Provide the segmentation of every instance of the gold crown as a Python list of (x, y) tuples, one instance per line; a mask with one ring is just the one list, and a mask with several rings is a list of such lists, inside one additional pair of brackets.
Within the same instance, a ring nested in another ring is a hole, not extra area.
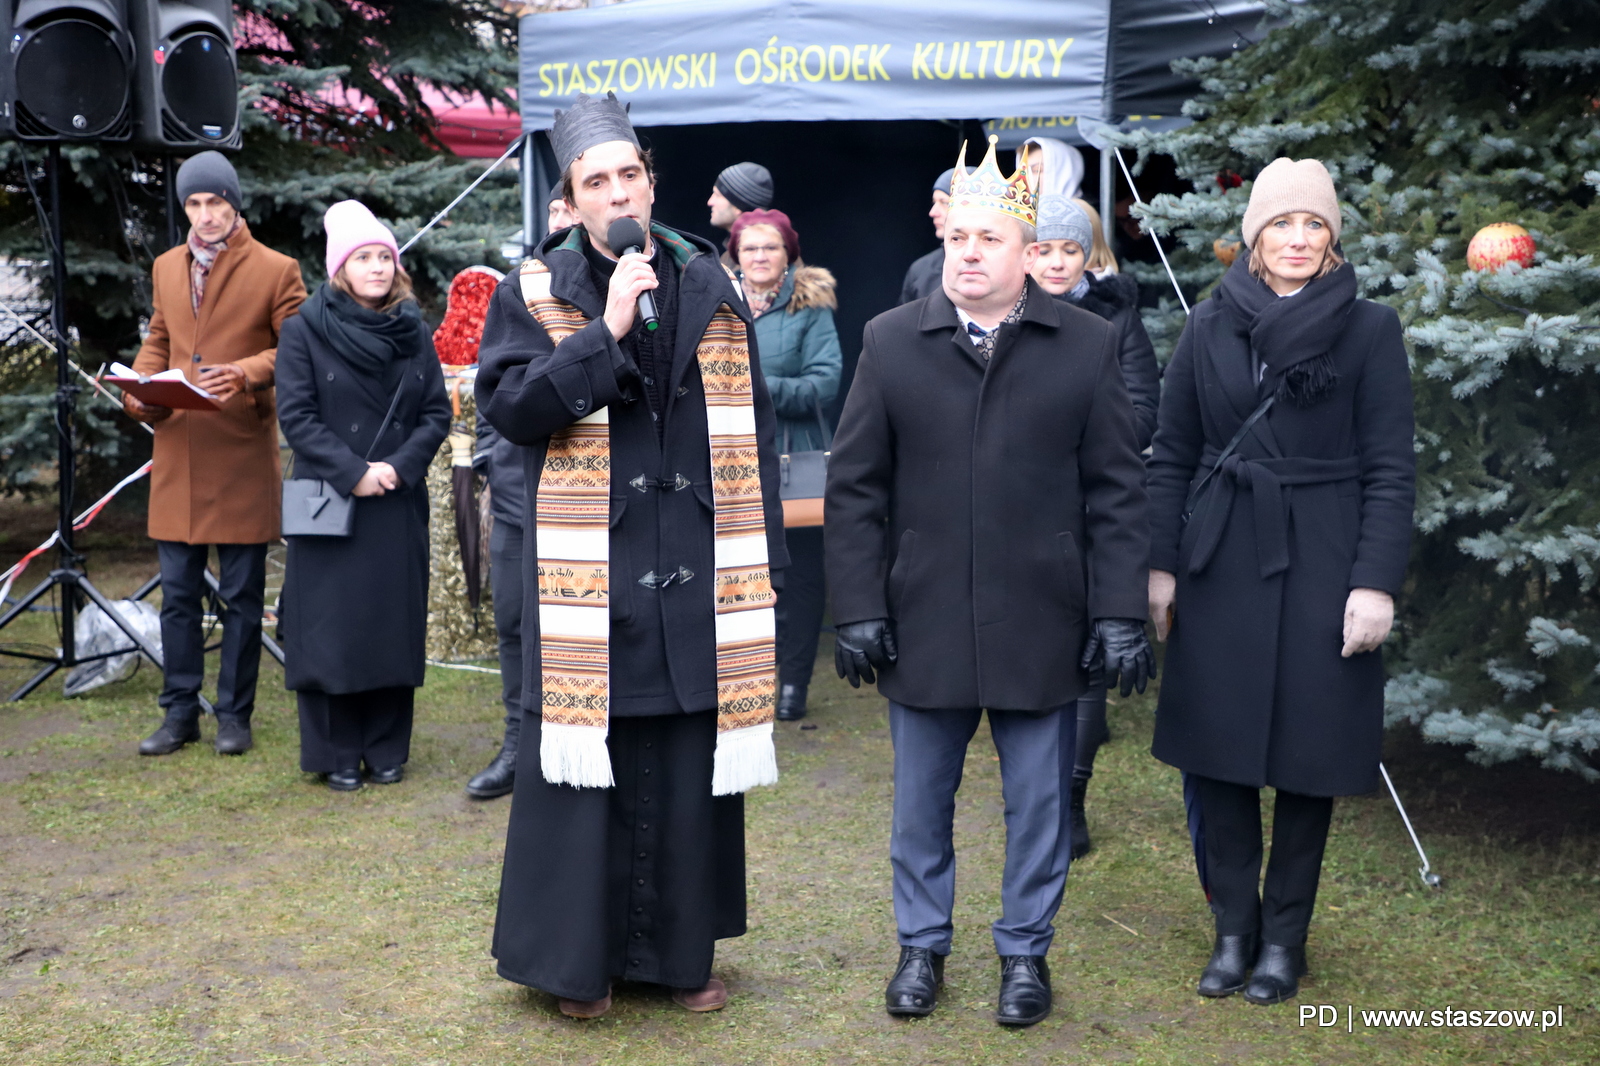
[(997, 136), (990, 135), (987, 155), (977, 169), (969, 171), (966, 167), (966, 142), (962, 146), (951, 184), (950, 207), (969, 206), (986, 208), (1006, 214), (1030, 226), (1036, 225), (1037, 209), (1037, 195), (1030, 185), (1027, 172), (1027, 147), (1019, 153), (1017, 171), (1008, 179), (1002, 174), (996, 159)]

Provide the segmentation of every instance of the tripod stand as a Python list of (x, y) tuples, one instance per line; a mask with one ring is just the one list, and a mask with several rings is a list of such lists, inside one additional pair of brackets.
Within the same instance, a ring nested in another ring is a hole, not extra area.
[[(58, 565), (47, 577), (0, 617), (1, 631), (51, 590), (61, 588), (59, 620), (61, 647), (54, 656), (1, 648), (0, 655), (37, 661), (42, 664), (39, 670), (7, 698), (11, 703), (23, 699), (60, 669), (137, 650), (147, 657), (159, 668), (163, 667), (162, 653), (136, 631), (84, 574), (83, 556), (74, 549), (73, 502), (75, 487), (75, 455), (73, 419), (79, 387), (74, 382), (68, 354), (65, 294), (67, 278), (62, 230), (60, 185), (61, 157), (59, 145), (52, 143), (48, 148), (47, 176), (49, 195), (48, 241), (52, 278), (51, 324), (55, 340), (57, 383), (55, 398), (55, 423), (58, 439)], [(75, 644), (75, 623), (83, 598), (97, 606), (130, 639), (132, 646), (83, 657), (78, 656)]]

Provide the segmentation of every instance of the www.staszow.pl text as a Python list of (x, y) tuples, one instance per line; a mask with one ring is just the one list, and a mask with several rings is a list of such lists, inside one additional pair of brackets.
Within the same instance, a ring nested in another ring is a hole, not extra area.
[(1341, 1027), (1352, 1032), (1357, 1026), (1367, 1029), (1418, 1028), (1516, 1028), (1547, 1030), (1564, 1026), (1564, 1006), (1548, 1009), (1477, 1009), (1455, 1008), (1399, 1010), (1391, 1009), (1355, 1009), (1352, 1005), (1302, 1004), (1298, 1007), (1300, 1027), (1332, 1028)]

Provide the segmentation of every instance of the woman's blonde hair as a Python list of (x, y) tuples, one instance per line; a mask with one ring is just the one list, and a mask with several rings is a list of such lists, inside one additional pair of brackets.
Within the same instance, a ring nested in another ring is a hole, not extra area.
[[(394, 273), (389, 291), (384, 301), (377, 309), (380, 313), (388, 313), (401, 304), (414, 298), (413, 282), (408, 273), (396, 259)], [(355, 294), (345, 273), (348, 258), (330, 281), (331, 286), (355, 299)]]
[[(1334, 246), (1335, 242), (1331, 241), (1325, 250), (1321, 266), (1315, 275), (1307, 280), (1317, 280), (1330, 274), (1346, 261)], [(1267, 270), (1257, 252), (1266, 228), (1262, 226), (1262, 234), (1257, 236), (1256, 245), (1252, 247), (1248, 267), (1249, 275), (1265, 282)], [(1269, 220), (1266, 225), (1270, 226), (1273, 220)]]
[(1105, 271), (1118, 272), (1119, 268), (1116, 258), (1106, 241), (1101, 217), (1096, 209), (1086, 201), (1080, 198), (1074, 198), (1073, 202), (1085, 212), (1092, 223), (1093, 241), (1085, 266), (1086, 271), (1098, 274)]

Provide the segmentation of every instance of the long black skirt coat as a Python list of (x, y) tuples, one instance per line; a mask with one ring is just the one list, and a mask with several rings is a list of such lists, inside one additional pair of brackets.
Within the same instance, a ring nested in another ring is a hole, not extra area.
[(1153, 755), (1173, 766), (1219, 780), (1316, 796), (1357, 795), (1377, 787), (1385, 675), (1379, 650), (1341, 659), (1344, 607), (1352, 588), (1372, 588), (1398, 596), (1407, 564), (1414, 497), (1413, 415), (1409, 371), (1398, 318), (1392, 309), (1358, 299), (1331, 354), (1339, 379), (1333, 395), (1305, 409), (1280, 400), (1256, 426), (1203, 493), (1187, 526), (1180, 519), (1187, 496), (1261, 400), (1247, 343), (1218, 299), (1195, 308), (1167, 371), (1149, 470), (1152, 534), (1151, 567), (1177, 574), (1176, 603), (1157, 715)]
[(971, 343), (944, 291), (873, 318), (834, 442), (826, 489), (826, 560), (836, 623), (889, 617), (895, 623), (900, 659), (880, 672), (879, 693), (908, 707), (1048, 711), (1076, 699), (1088, 685), (1078, 663), (1092, 618), (1142, 618), (1146, 612), (1147, 504), (1131, 408), (1118, 357), (1119, 336), (1106, 320), (1051, 298), (1031, 280), (1021, 321), (1001, 327), (992, 359), (985, 361)]
[(381, 432), (371, 459), (392, 464), (402, 487), (381, 496), (355, 498), (351, 537), (290, 537), (281, 607), (286, 688), (342, 694), (392, 687), (420, 687), (424, 680), (429, 556), (427, 470), (449, 430), (451, 411), (438, 360), (426, 331), (419, 331), (418, 351), (404, 368), (405, 384), (393, 419), (381, 426), (399, 377), (380, 378), (359, 370), (319, 338), (298, 315), (286, 320), (280, 335), (276, 376), (280, 427), (294, 452), (295, 476), (324, 478), (339, 493), (348, 495), (368, 468), (364, 456)]

